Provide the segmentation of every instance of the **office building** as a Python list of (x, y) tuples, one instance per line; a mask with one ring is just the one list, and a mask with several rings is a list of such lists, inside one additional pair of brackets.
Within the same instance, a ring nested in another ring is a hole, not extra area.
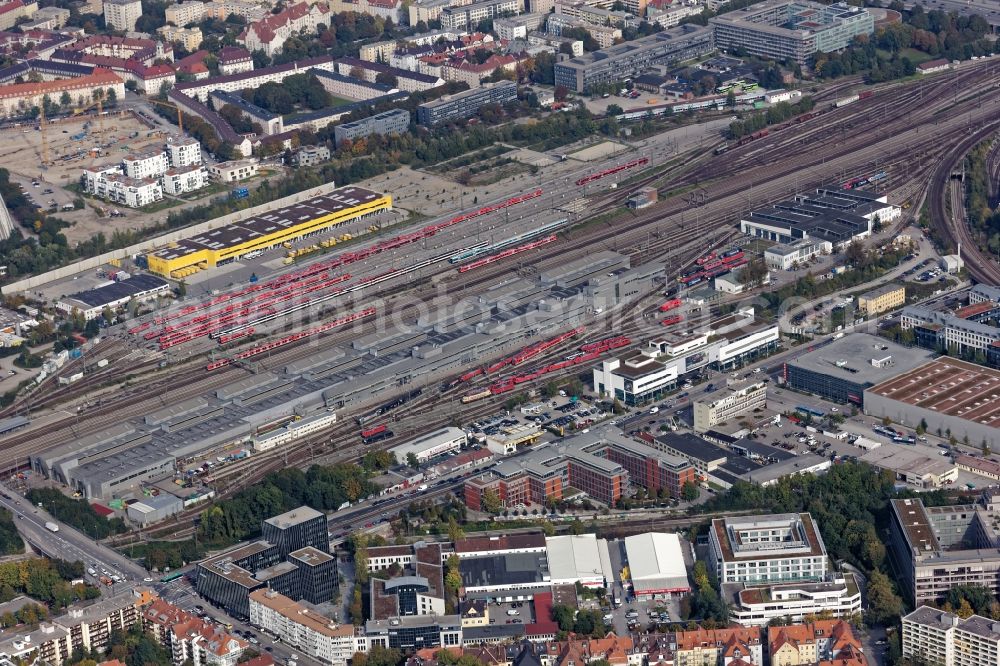
[(518, 460), (502, 461), (485, 473), (466, 481), (464, 494), (466, 505), (475, 510), (483, 510), (485, 493), (493, 493), (505, 508), (530, 503), (543, 504), (549, 499), (561, 500), (569, 487), (586, 492), (592, 498), (613, 507), (630, 483), (645, 486), (652, 492), (662, 491), (676, 497), (685, 483), (695, 480), (695, 470), (682, 458), (666, 455), (661, 451), (634, 440), (610, 428), (604, 428), (563, 441), (558, 448), (533, 450)]
[(352, 141), (372, 135), (386, 136), (394, 134), (403, 134), (408, 131), (410, 122), (410, 113), (403, 109), (393, 109), (356, 121), (350, 122), (335, 126), (334, 131), (335, 139), (338, 145), (342, 142), (348, 140)]
[[(976, 301), (965, 307), (952, 311), (932, 308), (920, 305), (906, 307), (902, 310), (900, 323), (903, 330), (912, 330), (917, 346), (938, 351), (951, 350), (954, 355), (968, 353), (985, 352), (987, 356), (986, 360), (989, 365), (996, 367), (1000, 365), (991, 356), (991, 349), (1000, 348), (996, 343), (1000, 342), (1000, 328), (991, 324), (990, 320), (995, 319), (1000, 312), (1000, 305), (991, 301)], [(973, 291), (970, 295), (970, 303), (975, 295)]]
[(902, 618), (901, 652), (903, 656), (919, 663), (934, 664), (938, 666), (994, 666), (1000, 662), (1000, 624), (994, 619), (976, 615), (963, 619), (957, 615), (928, 606), (921, 606)]
[(827, 580), (817, 582), (782, 583), (760, 586), (743, 583), (730, 583), (722, 586), (722, 598), (729, 603), (729, 620), (748, 627), (766, 627), (772, 620), (787, 618), (793, 622), (803, 622), (807, 616), (832, 616), (849, 620), (862, 611), (861, 590), (853, 573), (842, 574), (828, 574)]
[(659, 360), (654, 356), (637, 349), (625, 357), (602, 360), (600, 368), (593, 368), (593, 384), (595, 392), (612, 397), (629, 406), (635, 406), (661, 399), (666, 393), (676, 387), (678, 375), (678, 367)]
[(480, 1), (462, 5), (447, 6), (442, 9), (439, 17), (442, 29), (456, 31), (474, 31), (481, 21), (521, 13), (524, 9), (523, 0), (480, 0)]
[(514, 82), (504, 80), (450, 95), (446, 95), (436, 100), (418, 105), (418, 123), (427, 126), (431, 126), (450, 121), (463, 120), (470, 118), (477, 114), (480, 108), (488, 104), (494, 104), (503, 105), (517, 99), (517, 87)]
[(411, 453), (420, 464), (432, 458), (450, 452), (457, 452), (468, 443), (468, 435), (464, 430), (454, 427), (446, 427), (441, 429), (427, 433), (391, 449), (397, 461), (405, 464)]
[(985, 492), (977, 503), (926, 508), (920, 499), (892, 499), (888, 546), (900, 578), (901, 592), (916, 605), (939, 602), (952, 588), (963, 585), (980, 585), (989, 589), (994, 596), (1000, 592), (1000, 535), (994, 526), (1000, 516), (1000, 497)]
[(676, 63), (706, 54), (713, 50), (712, 33), (709, 28), (695, 25), (683, 25), (644, 37), (580, 56), (556, 62), (554, 70), (556, 85), (563, 85), (574, 92), (583, 93), (595, 85), (616, 83), (628, 78), (632, 78), (654, 65)]
[(844, 49), (858, 36), (871, 34), (874, 29), (874, 18), (867, 9), (840, 2), (828, 6), (806, 0), (767, 0), (744, 9), (728, 12), (712, 18), (709, 23), (713, 32), (715, 45), (720, 50), (744, 52), (781, 62), (790, 59), (804, 66), (816, 52), (832, 53)]
[(929, 432), (951, 435), (978, 448), (987, 446), (995, 450), (1000, 449), (1000, 403), (991, 397), (1000, 388), (1000, 371), (950, 357), (939, 357), (901, 373), (865, 390), (864, 395), (865, 413), (880, 419), (887, 418), (913, 430), (922, 423)]
[(817, 527), (809, 513), (796, 514), (779, 514), (767, 516), (744, 516), (713, 519), (709, 534), (709, 567), (715, 571), (720, 583), (745, 583), (756, 584), (824, 580), (827, 573), (827, 555), (824, 543)]
[(107, 25), (124, 32), (134, 32), (136, 27), (136, 22), (142, 14), (142, 9), (141, 0), (103, 0), (104, 18)]
[(257, 589), (269, 588), (297, 600), (306, 597), (317, 603), (325, 603), (331, 599), (329, 584), (336, 584), (336, 562), (329, 556), (329, 536), (325, 514), (308, 507), (303, 506), (262, 522), (262, 540), (238, 547), (207, 559), (197, 564), (195, 587), (202, 596), (239, 618), (249, 617), (249, 594)]
[(765, 409), (767, 404), (767, 385), (762, 382), (756, 382), (742, 386), (726, 387), (712, 393), (703, 396), (693, 402), (694, 430), (701, 433), (711, 429), (719, 424), (734, 420), (757, 409)]
[(869, 316), (875, 315), (895, 309), (906, 303), (905, 286), (901, 285), (889, 284), (864, 293), (858, 297), (858, 311), (863, 314)]
[(350, 624), (339, 625), (333, 620), (299, 603), (272, 590), (259, 589), (250, 594), (250, 623), (270, 633), (281, 637), (283, 642), (300, 651), (308, 657), (331, 666), (345, 666), (358, 649), (354, 627)]
[(379, 645), (394, 649), (405, 650), (427, 648), (452, 648), (462, 646), (463, 634), (461, 619), (458, 615), (430, 615), (428, 616), (411, 616), (381, 620), (369, 620), (364, 627), (365, 641), (368, 646)]
[(870, 388), (913, 370), (931, 359), (932, 353), (917, 348), (905, 347), (878, 336), (865, 333), (851, 333), (784, 364), (783, 377), (787, 385), (799, 391), (807, 392), (840, 403), (849, 403), (866, 408), (866, 391)]

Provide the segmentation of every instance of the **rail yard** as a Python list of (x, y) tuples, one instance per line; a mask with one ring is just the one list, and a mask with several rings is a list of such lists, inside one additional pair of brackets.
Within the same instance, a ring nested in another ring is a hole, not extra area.
[[(255, 280), (161, 304), (106, 330), (83, 359), (71, 360), (56, 376), (81, 378), (18, 398), (2, 416), (30, 413), (34, 424), (0, 438), (0, 468), (12, 472), (29, 469), (93, 499), (107, 499), (127, 488), (171, 474), (182, 474), (239, 446), (254, 450), (248, 457), (231, 459), (211, 472), (214, 488), (224, 495), (284, 466), (351, 459), (450, 420), (471, 420), (497, 409), (487, 397), (503, 396), (573, 376), (608, 357), (703, 324), (712, 316), (691, 317), (684, 294), (745, 267), (760, 256), (740, 233), (738, 219), (749, 210), (813, 191), (878, 191), (886, 208), (919, 210), (926, 200), (934, 233), (962, 248), (966, 269), (975, 280), (1000, 283), (1000, 266), (977, 248), (953, 203), (952, 174), (969, 149), (1000, 129), (1000, 92), (995, 61), (968, 62), (946, 76), (857, 90), (855, 81), (837, 83), (820, 93), (814, 109), (731, 142), (715, 135), (684, 155), (668, 155), (653, 136), (602, 162), (566, 166), (518, 193), (445, 216), (339, 246), (337, 225), (391, 208), (393, 196), (352, 185), (275, 215), (283, 231), (255, 232), (254, 218), (214, 236), (195, 236), (149, 254), (148, 270), (175, 282), (190, 269), (203, 272), (252, 258)], [(262, 448), (269, 431), (329, 414), (326, 421), (276, 448)], [(655, 188), (660, 201), (640, 210), (624, 212), (623, 199), (640, 188)], [(270, 261), (301, 243), (316, 243), (323, 252), (305, 252), (291, 263)], [(189, 528), (182, 525), (161, 532), (182, 537)], [(904, 215), (897, 229), (913, 220)]]

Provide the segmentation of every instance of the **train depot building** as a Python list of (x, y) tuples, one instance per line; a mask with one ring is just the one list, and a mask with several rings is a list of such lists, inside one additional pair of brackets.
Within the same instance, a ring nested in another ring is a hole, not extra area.
[(223, 265), (237, 260), (244, 256), (273, 249), (283, 244), (325, 232), (344, 224), (392, 209), (392, 196), (353, 186), (346, 186), (307, 200), (200, 233), (195, 236), (172, 243), (147, 255), (148, 269), (153, 273), (166, 277), (183, 277), (182, 272)]

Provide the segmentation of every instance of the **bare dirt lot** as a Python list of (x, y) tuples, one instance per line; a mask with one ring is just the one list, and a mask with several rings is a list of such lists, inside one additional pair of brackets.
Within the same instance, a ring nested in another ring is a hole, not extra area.
[(605, 141), (570, 154), (567, 157), (587, 162), (605, 159), (618, 153), (623, 152), (629, 149), (627, 146), (615, 142)]

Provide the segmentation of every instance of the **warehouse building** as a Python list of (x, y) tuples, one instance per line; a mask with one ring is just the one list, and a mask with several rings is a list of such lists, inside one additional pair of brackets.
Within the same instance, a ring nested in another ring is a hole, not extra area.
[(799, 196), (750, 213), (740, 220), (740, 230), (747, 235), (779, 243), (788, 244), (803, 240), (828, 241), (835, 248), (842, 248), (855, 240), (862, 240), (870, 236), (876, 219), (885, 224), (889, 224), (901, 215), (901, 208), (887, 203), (887, 196), (858, 189), (846, 190), (836, 185), (819, 187), (813, 194)]
[(875, 467), (892, 473), (897, 480), (919, 489), (931, 489), (940, 487), (958, 480), (958, 465), (949, 457), (944, 457), (923, 447), (918, 448), (897, 444), (888, 444), (867, 451), (859, 460)]
[(761, 516), (744, 516), (713, 519), (709, 532), (709, 568), (715, 572), (720, 583), (742, 583), (759, 584), (824, 580), (827, 574), (828, 558), (822, 536), (809, 513)]
[(596, 85), (611, 84), (636, 76), (653, 65), (674, 63), (694, 58), (709, 53), (714, 49), (711, 28), (694, 25), (684, 25), (665, 30), (651, 35), (555, 63), (554, 73), (556, 85), (562, 85), (575, 92), (583, 93)]
[(89, 290), (73, 294), (57, 302), (56, 307), (70, 316), (77, 311), (88, 321), (99, 318), (107, 307), (114, 311), (126, 305), (133, 299), (139, 304), (148, 301), (170, 292), (170, 284), (156, 276), (138, 274), (123, 280), (111, 283)]
[(691, 589), (688, 579), (684, 556), (679, 535), (675, 533), (662, 533), (652, 532), (624, 538), (624, 546), (633, 596), (640, 600), (647, 600), (667, 597), (689, 593)]
[(283, 243), (326, 231), (339, 225), (367, 217), (392, 208), (391, 196), (380, 194), (355, 186), (336, 188), (325, 195), (316, 196), (304, 201), (205, 232), (154, 251), (147, 255), (149, 271), (166, 277), (185, 268), (217, 266), (235, 261), (249, 253), (268, 250), (279, 246)]
[(850, 46), (855, 36), (872, 34), (875, 20), (868, 10), (841, 2), (828, 6), (807, 0), (767, 0), (744, 9), (724, 13), (709, 20), (716, 47), (722, 50), (743, 52), (781, 62), (791, 59), (803, 66), (817, 52), (832, 53)]
[(977, 503), (926, 508), (920, 499), (896, 499), (890, 501), (889, 551), (894, 560), (894, 570), (899, 573), (901, 590), (906, 598), (915, 605), (937, 602), (945, 598), (951, 589), (965, 585), (982, 585), (994, 595), (1000, 594), (1000, 552), (996, 549), (1000, 539), (996, 527), (1000, 497), (985, 492)]
[(167, 493), (162, 493), (158, 495), (143, 498), (127, 505), (126, 513), (130, 520), (144, 526), (161, 521), (170, 516), (180, 512), (183, 508), (183, 502), (175, 496)]
[(864, 293), (858, 297), (858, 310), (868, 316), (877, 315), (898, 308), (906, 303), (905, 285), (889, 284)]
[(462, 586), (467, 594), (486, 593), (506, 593), (519, 590), (532, 590), (551, 585), (546, 553), (518, 553), (472, 558), (461, 558), (458, 568), (462, 578)]
[(577, 583), (590, 588), (604, 588), (615, 579), (610, 557), (607, 540), (598, 538), (593, 534), (546, 537), (547, 560), (549, 564), (551, 585), (573, 585)]
[(445, 122), (468, 119), (476, 115), (482, 107), (488, 104), (497, 104), (502, 106), (517, 99), (517, 86), (514, 82), (503, 80), (442, 97), (419, 105), (417, 111), (419, 124), (426, 126), (432, 126)]
[(865, 413), (878, 418), (886, 418), (913, 429), (924, 422), (929, 432), (946, 432), (977, 447), (988, 446), (994, 450), (1000, 450), (1000, 371), (949, 357), (941, 357), (918, 366), (865, 390)]
[(447, 453), (461, 450), (468, 442), (468, 436), (465, 431), (454, 427), (447, 427), (423, 435), (391, 449), (399, 463), (406, 464), (410, 454), (414, 455), (419, 463), (423, 463), (434, 457)]
[(878, 336), (861, 333), (852, 333), (785, 363), (783, 369), (783, 379), (786, 385), (796, 390), (810, 393), (840, 403), (852, 403), (866, 408), (866, 390), (873, 386), (914, 369), (932, 358), (932, 354), (926, 350), (905, 347)]

